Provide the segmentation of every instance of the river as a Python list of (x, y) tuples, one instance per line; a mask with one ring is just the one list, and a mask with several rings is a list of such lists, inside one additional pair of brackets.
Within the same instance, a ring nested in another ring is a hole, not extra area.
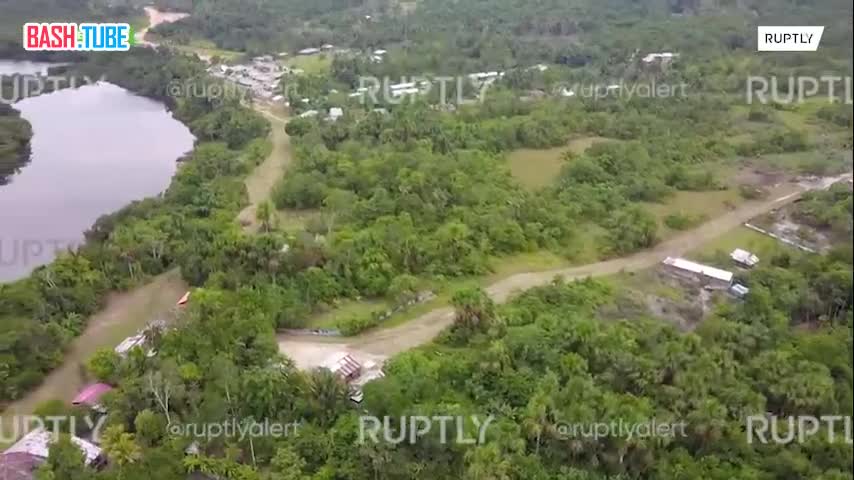
[[(82, 241), (84, 233), (101, 215), (116, 211), (134, 200), (157, 195), (167, 188), (177, 167), (176, 159), (193, 148), (194, 138), (187, 127), (172, 117), (163, 104), (134, 94), (109, 83), (97, 83), (18, 101), (14, 106), (33, 127), (30, 162), (10, 177), (10, 183), (0, 186), (0, 283), (24, 277), (37, 267), (50, 262), (57, 252)], [(9, 72), (15, 67), (29, 73), (45, 71), (39, 64), (0, 61), (0, 72)]]

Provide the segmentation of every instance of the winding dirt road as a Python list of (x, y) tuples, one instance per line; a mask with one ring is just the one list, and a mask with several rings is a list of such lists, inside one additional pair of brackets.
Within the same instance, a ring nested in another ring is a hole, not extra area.
[(255, 110), (265, 116), (271, 125), (270, 140), (273, 148), (267, 158), (252, 171), (245, 181), (248, 194), (249, 204), (238, 214), (238, 221), (243, 225), (247, 231), (256, 231), (259, 227), (256, 217), (256, 210), (259, 203), (268, 200), (276, 183), (282, 176), (286, 168), (291, 163), (290, 139), (284, 129), (287, 119), (276, 115), (256, 105)]
[[(702, 244), (722, 235), (757, 216), (795, 201), (806, 191), (827, 188), (838, 179), (851, 178), (850, 174), (832, 179), (826, 179), (809, 184), (792, 184), (792, 192), (771, 200), (747, 203), (724, 215), (708, 222), (693, 230), (682, 233), (659, 244), (653, 248), (628, 256), (606, 261), (575, 267), (511, 275), (487, 287), (486, 291), (496, 303), (503, 303), (517, 293), (535, 287), (547, 284), (557, 277), (562, 277), (567, 280), (611, 275), (624, 271), (628, 272), (641, 270), (654, 266), (668, 256), (679, 256)], [(454, 312), (451, 307), (442, 307), (431, 311), (398, 327), (370, 331), (362, 335), (345, 339), (281, 334), (278, 338), (280, 350), (295, 359), (297, 364), (305, 369), (310, 361), (302, 355), (313, 349), (330, 353), (341, 350), (347, 350), (364, 357), (385, 358), (429, 342), (453, 322)]]

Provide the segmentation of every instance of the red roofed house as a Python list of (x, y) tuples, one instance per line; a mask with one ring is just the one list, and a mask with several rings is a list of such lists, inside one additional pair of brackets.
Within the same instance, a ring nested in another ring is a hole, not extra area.
[(179, 306), (183, 306), (187, 304), (189, 300), (191, 293), (192, 292), (188, 291), (178, 300), (177, 305)]
[(85, 405), (90, 407), (95, 410), (103, 410), (100, 401), (102, 396), (113, 389), (113, 387), (104, 383), (95, 383), (87, 386), (79, 392), (72, 402), (73, 405)]

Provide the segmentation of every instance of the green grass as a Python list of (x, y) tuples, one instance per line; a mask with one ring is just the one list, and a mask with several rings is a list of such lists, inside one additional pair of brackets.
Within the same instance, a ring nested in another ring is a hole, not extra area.
[(304, 229), (310, 220), (320, 216), (319, 210), (312, 209), (306, 210), (300, 210), (287, 209), (276, 211), (275, 216), (276, 227), (287, 232), (295, 232)]
[(565, 163), (564, 156), (568, 151), (577, 154), (582, 153), (591, 146), (597, 143), (610, 140), (602, 137), (591, 136), (571, 140), (566, 146), (556, 147), (548, 149), (519, 149), (512, 152), (508, 155), (508, 165), (513, 176), (525, 187), (531, 190), (537, 190), (552, 184), (560, 172)]
[(508, 164), (512, 175), (525, 187), (531, 190), (537, 190), (553, 183), (565, 163), (563, 156), (569, 147), (557, 147), (543, 150), (529, 149), (518, 149), (508, 155)]
[(388, 302), (380, 299), (362, 299), (360, 300), (346, 300), (340, 303), (335, 307), (324, 312), (316, 313), (309, 318), (306, 328), (315, 328), (332, 329), (337, 327), (339, 322), (346, 319), (358, 316), (369, 315), (373, 312), (389, 308)]
[(218, 57), (224, 61), (232, 61), (237, 59), (244, 55), (242, 52), (228, 50), (217, 48), (213, 42), (203, 39), (195, 39), (186, 45), (169, 45), (181, 52), (196, 54), (202, 57), (210, 57), (208, 58)]
[(321, 74), (327, 72), (331, 66), (332, 62), (332, 56), (325, 53), (319, 53), (321, 54), (309, 55), (300, 55), (294, 56), (283, 61), (284, 64), (292, 68), (298, 68), (304, 70), (305, 73), (310, 74)]
[(796, 250), (768, 236), (742, 226), (740, 226), (726, 234), (702, 245), (688, 254), (688, 258), (710, 259), (727, 255), (736, 248), (741, 248), (749, 251), (760, 257), (760, 261), (766, 260), (778, 252), (785, 249), (795, 252)]
[(663, 203), (643, 203), (644, 207), (654, 215), (661, 222), (662, 233), (665, 238), (679, 232), (666, 227), (663, 223), (664, 218), (672, 214), (681, 214), (693, 216), (704, 216), (708, 219), (716, 218), (724, 214), (744, 201), (736, 189), (731, 189), (702, 192), (686, 191), (678, 191)]

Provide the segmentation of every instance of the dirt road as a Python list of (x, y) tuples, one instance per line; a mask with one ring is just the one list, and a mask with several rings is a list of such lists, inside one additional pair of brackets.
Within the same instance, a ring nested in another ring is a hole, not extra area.
[(83, 333), (72, 342), (64, 356), (63, 363), (50, 373), (38, 387), (32, 390), (24, 397), (8, 406), (0, 418), (0, 426), (8, 433), (13, 425), (12, 419), (14, 415), (30, 414), (40, 403), (53, 399), (70, 399), (76, 394), (85, 381), (82, 375), (82, 366), (99, 348), (113, 348), (127, 337), (135, 334), (153, 320), (160, 318), (167, 318), (176, 301), (187, 289), (187, 285), (182, 279), (179, 271), (175, 269), (154, 277), (151, 282), (127, 292), (119, 292), (111, 294), (108, 299), (105, 308), (90, 318)]
[[(726, 214), (708, 222), (693, 230), (683, 233), (661, 243), (651, 249), (625, 257), (576, 267), (511, 275), (487, 287), (486, 291), (497, 303), (503, 303), (516, 293), (551, 282), (556, 277), (562, 277), (568, 280), (610, 275), (625, 271), (637, 271), (654, 266), (666, 257), (683, 255), (690, 250), (739, 226), (753, 217), (795, 201), (807, 190), (830, 186), (828, 181), (820, 181), (810, 185), (793, 185), (793, 192), (771, 200), (758, 202), (749, 202)], [(397, 327), (372, 331), (359, 336), (345, 339), (287, 335), (283, 334), (278, 337), (280, 349), (284, 354), (293, 355), (309, 350), (312, 345), (319, 350), (348, 350), (357, 355), (388, 357), (430, 341), (453, 322), (454, 312), (450, 306), (436, 309)]]
[(157, 44), (145, 38), (149, 30), (163, 23), (171, 23), (189, 16), (189, 13), (177, 12), (162, 12), (153, 7), (148, 6), (144, 8), (149, 20), (149, 24), (146, 28), (139, 31), (135, 36), (136, 43), (140, 45), (155, 46)]
[(290, 139), (284, 129), (287, 119), (276, 115), (256, 105), (255, 110), (265, 116), (271, 124), (270, 139), (272, 143), (272, 150), (269, 156), (251, 172), (245, 181), (250, 204), (239, 213), (238, 220), (249, 231), (256, 231), (259, 226), (255, 216), (257, 205), (263, 201), (268, 200), (276, 183), (282, 176), (285, 169), (291, 162)]

